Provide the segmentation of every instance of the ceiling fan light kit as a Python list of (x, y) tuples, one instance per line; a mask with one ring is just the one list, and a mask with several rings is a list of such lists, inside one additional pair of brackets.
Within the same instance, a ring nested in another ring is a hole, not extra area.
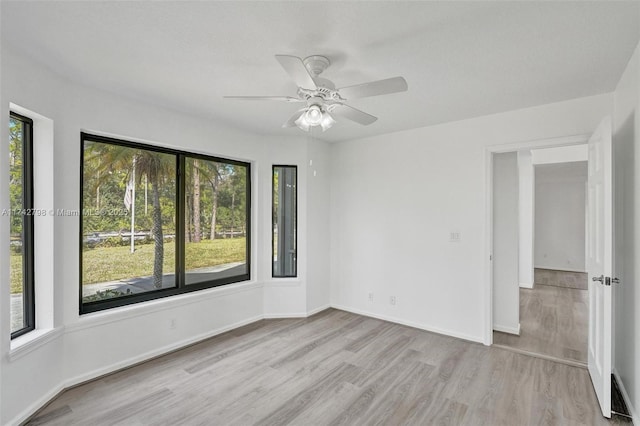
[(378, 118), (345, 104), (346, 100), (406, 91), (408, 87), (404, 77), (397, 77), (336, 89), (334, 84), (329, 80), (319, 76), (330, 64), (330, 60), (324, 56), (315, 55), (302, 59), (294, 56), (284, 55), (275, 55), (276, 59), (290, 76), (298, 87), (297, 92), (297, 97), (283, 96), (224, 96), (229, 99), (250, 100), (266, 100), (307, 103), (305, 107), (295, 113), (282, 127), (297, 127), (302, 130), (308, 132), (314, 127), (320, 127), (324, 132), (335, 124), (336, 120), (334, 116), (347, 119), (363, 125), (370, 125)]

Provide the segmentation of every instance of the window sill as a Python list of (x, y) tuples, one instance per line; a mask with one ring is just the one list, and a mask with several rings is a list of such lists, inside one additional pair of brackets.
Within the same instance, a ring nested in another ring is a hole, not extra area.
[(42, 346), (61, 336), (65, 330), (62, 326), (57, 328), (37, 329), (32, 331), (14, 339), (11, 341), (10, 350), (8, 357), (9, 361), (14, 361)]
[(261, 287), (261, 283), (254, 281), (245, 281), (182, 294), (114, 308), (86, 314), (80, 315), (77, 322), (66, 326), (66, 332), (71, 333), (106, 324), (124, 320), (186, 305), (201, 302), (204, 300), (227, 296), (235, 293), (257, 289)]

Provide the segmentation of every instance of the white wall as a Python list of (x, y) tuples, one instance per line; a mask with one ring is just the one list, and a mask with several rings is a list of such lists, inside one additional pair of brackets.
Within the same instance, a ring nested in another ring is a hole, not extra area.
[(518, 263), (519, 285), (523, 288), (533, 288), (534, 282), (534, 263), (533, 259), (534, 241), (534, 207), (535, 203), (534, 192), (534, 173), (531, 150), (522, 150), (517, 152), (518, 172), (518, 179), (519, 185), (518, 189), (519, 237)]
[(640, 105), (640, 44), (639, 44), (616, 88), (614, 95), (614, 136), (613, 140), (615, 177), (614, 182), (615, 239), (614, 274), (621, 280), (620, 285), (614, 286), (614, 322), (615, 326), (614, 347), (615, 351), (614, 358), (615, 373), (619, 375), (635, 413), (634, 420), (637, 425), (640, 421), (640, 316), (638, 312), (640, 305)]
[(550, 164), (574, 162), (584, 161), (588, 161), (588, 148), (586, 144), (580, 144), (582, 145), (577, 145), (558, 147), (531, 150), (532, 158), (532, 163), (535, 165)]
[[(486, 341), (485, 294), (484, 279), (488, 261), (485, 257), (485, 233), (486, 215), (485, 148), (491, 145), (591, 133), (604, 116), (611, 114), (612, 95), (606, 94), (558, 103), (335, 144), (331, 150), (332, 173), (331, 190), (331, 254), (332, 258), (331, 285), (332, 304), (350, 310), (378, 316), (476, 341)], [(450, 231), (460, 232), (461, 242), (449, 243)], [(389, 303), (390, 295), (396, 295), (396, 306)], [(374, 292), (374, 302), (368, 302), (368, 292)]]
[[(13, 52), (2, 45), (0, 123), (7, 129), (8, 103), (12, 102), (52, 119), (54, 124), (54, 143), (50, 160), (55, 172), (52, 209), (79, 209), (80, 130), (98, 131), (192, 151), (251, 161), (253, 174), (252, 213), (252, 277), (251, 281), (81, 316), (78, 312), (78, 219), (73, 217), (56, 217), (53, 222), (54, 246), (50, 256), (55, 266), (52, 276), (46, 277), (46, 285), (53, 289), (54, 325), (56, 331), (29, 351), (11, 352), (9, 336), (8, 219), (0, 216), (0, 237), (7, 244), (0, 244), (0, 365), (1, 379), (0, 424), (11, 424), (23, 420), (64, 387), (245, 323), (269, 316), (307, 315), (307, 306), (315, 308), (328, 304), (328, 284), (319, 273), (307, 292), (307, 270), (321, 267), (316, 261), (308, 267), (307, 253), (325, 253), (325, 264), (329, 252), (328, 239), (318, 235), (326, 226), (327, 218), (319, 210), (328, 198), (327, 145), (292, 133), (295, 137), (279, 138), (253, 134), (229, 127), (212, 119), (197, 118), (85, 87), (53, 74), (37, 62)], [(270, 222), (271, 218), (271, 167), (273, 163), (299, 165), (299, 245), (306, 248), (297, 256), (301, 273), (297, 279), (275, 283), (271, 278)], [(314, 212), (307, 218), (307, 166), (310, 155), (319, 161), (321, 173), (314, 177), (314, 188), (318, 188), (319, 195), (313, 198)], [(8, 162), (7, 137), (2, 133), (2, 158)], [(4, 190), (0, 199), (0, 208), (8, 207), (8, 196)], [(177, 328), (169, 329), (169, 319), (176, 319)], [(1, 174), (0, 185), (7, 187), (6, 175)], [(307, 228), (314, 229), (313, 238), (307, 239)]]
[[(328, 284), (330, 279), (330, 183), (329, 145), (324, 143), (316, 143), (309, 146), (308, 156), (309, 160), (306, 167), (307, 177), (307, 204), (309, 223), (314, 224), (307, 229), (308, 247), (307, 245), (307, 312), (315, 312), (330, 305), (330, 289)], [(304, 173), (304, 167), (299, 173)]]
[(568, 163), (543, 165), (535, 166), (535, 237), (534, 266), (538, 268), (584, 272), (586, 267), (585, 235), (587, 162)]
[(515, 334), (520, 333), (519, 314), (519, 258), (518, 254), (519, 238), (519, 208), (518, 156), (516, 152), (494, 154), (493, 159), (493, 307), (493, 326), (494, 330)]

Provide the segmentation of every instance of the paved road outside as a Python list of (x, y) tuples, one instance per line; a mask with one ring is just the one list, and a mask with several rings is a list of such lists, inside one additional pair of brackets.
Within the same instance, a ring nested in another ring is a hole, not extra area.
[(23, 307), (22, 309), (23, 299), (22, 294), (11, 294), (10, 304), (11, 324), (11, 332), (18, 330), (23, 328)]
[[(99, 291), (103, 291), (109, 289), (113, 289), (125, 293), (129, 290), (130, 293), (140, 293), (155, 290), (152, 276), (108, 282), (92, 284), (83, 286), (83, 298), (92, 295)], [(246, 264), (241, 262), (235, 262), (227, 264), (195, 269), (191, 270), (186, 273), (186, 281), (187, 285), (233, 276), (240, 275), (246, 273)], [(11, 326), (11, 332), (23, 328), (23, 310), (22, 306), (23, 300), (22, 294), (12, 294), (10, 302)], [(170, 288), (175, 286), (175, 274), (165, 274), (163, 278), (162, 288)]]
[[(100, 291), (104, 291), (110, 289), (126, 293), (140, 293), (155, 290), (152, 276), (147, 276), (101, 283), (83, 285), (83, 297), (88, 297)], [(246, 264), (241, 262), (235, 262), (226, 264), (196, 269), (187, 271), (186, 276), (186, 281), (187, 285), (246, 273)], [(175, 286), (175, 274), (165, 274), (163, 277), (162, 288), (171, 288)]]

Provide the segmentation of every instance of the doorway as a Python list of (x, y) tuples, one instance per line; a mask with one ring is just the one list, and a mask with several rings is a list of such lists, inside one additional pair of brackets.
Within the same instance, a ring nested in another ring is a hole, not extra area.
[[(485, 343), (491, 346), (494, 342), (495, 302), (500, 296), (494, 294), (498, 288), (494, 280), (494, 272), (498, 258), (494, 260), (495, 236), (493, 227), (495, 223), (494, 206), (494, 161), (496, 154), (521, 150), (574, 145), (586, 144), (588, 165), (586, 220), (586, 269), (588, 273), (588, 329), (587, 368), (604, 417), (610, 418), (612, 413), (612, 360), (613, 344), (612, 285), (620, 281), (614, 276), (613, 205), (612, 123), (610, 117), (605, 117), (591, 135), (555, 139), (485, 148), (487, 193), (486, 254), (488, 259), (486, 273), (486, 290)], [(563, 362), (563, 359), (545, 355), (539, 356)], [(515, 240), (519, 237), (515, 232)], [(520, 324), (516, 324), (519, 332)], [(573, 362), (580, 366), (584, 364)]]
[[(486, 148), (487, 166), (487, 185), (489, 189), (487, 201), (487, 227), (489, 231), (487, 241), (487, 256), (490, 260), (487, 270), (487, 293), (488, 307), (486, 344), (494, 344), (494, 330), (518, 337), (525, 337), (529, 333), (520, 329), (526, 325), (527, 308), (538, 309), (536, 316), (538, 320), (544, 320), (547, 327), (567, 322), (566, 315), (557, 315), (549, 312), (545, 317), (542, 307), (546, 304), (541, 297), (529, 297), (529, 304), (525, 293), (534, 288), (534, 228), (535, 211), (534, 196), (535, 189), (534, 162), (536, 168), (552, 170), (552, 163), (586, 161), (586, 143), (589, 139), (589, 134), (569, 137), (525, 142)], [(499, 210), (500, 196), (494, 193), (496, 185), (506, 186), (501, 177), (496, 177), (501, 160), (504, 164), (506, 158), (509, 162), (507, 174), (516, 175), (511, 184), (507, 184), (507, 192), (516, 192), (516, 201), (512, 198), (501, 208), (509, 214), (501, 214)], [(506, 260), (511, 273), (508, 280), (509, 301), (501, 306), (509, 306), (510, 314), (500, 319), (500, 286), (499, 282), (501, 272), (504, 278), (505, 264), (499, 265)], [(520, 223), (519, 212), (528, 212), (530, 224), (528, 235)], [(504, 227), (506, 223), (510, 229), (505, 233), (503, 229), (503, 248), (496, 238), (496, 225)], [(547, 280), (546, 284), (554, 284), (548, 280), (550, 272), (538, 271), (538, 282)], [(519, 192), (527, 193), (527, 181), (529, 202), (522, 205), (522, 196), (518, 202)], [(551, 269), (558, 270), (567, 269), (542, 263), (540, 269)], [(557, 286), (549, 285), (547, 287), (556, 287), (563, 291), (561, 283), (571, 278), (564, 277)], [(529, 170), (529, 179), (522, 179), (522, 170)], [(529, 258), (529, 264), (522, 266), (522, 258)], [(577, 264), (571, 272), (583, 272)], [(575, 154), (576, 150), (581, 151), (580, 158), (576, 161)], [(582, 221), (582, 235), (584, 235), (584, 219)], [(544, 356), (558, 358), (557, 354)], [(577, 263), (574, 258), (569, 258), (570, 262)], [(521, 324), (521, 312), (525, 319)], [(577, 355), (567, 349), (568, 354)], [(571, 301), (576, 297), (568, 296)], [(550, 251), (546, 255), (553, 257)], [(584, 265), (584, 254), (581, 261)], [(526, 152), (528, 156), (520, 156)], [(508, 244), (505, 249), (504, 240)], [(506, 240), (504, 235), (510, 235)]]
[[(537, 163), (540, 151), (533, 151), (533, 192), (521, 190), (519, 196), (518, 272), (519, 278), (518, 301), (519, 306), (518, 333), (511, 333), (507, 330), (494, 330), (494, 344), (501, 346), (586, 366), (587, 360), (588, 304), (586, 262), (586, 195), (587, 173), (586, 150), (576, 152), (575, 161), (566, 161), (570, 156), (559, 156), (552, 162)], [(529, 216), (523, 210), (532, 207), (533, 214)], [(503, 185), (494, 184), (494, 191), (500, 191)], [(527, 167), (527, 163), (519, 160), (518, 167)], [(500, 194), (494, 192), (494, 198), (501, 199)], [(528, 179), (525, 172), (522, 180)], [(523, 200), (523, 195), (532, 199)], [(497, 230), (504, 225), (496, 225)], [(531, 250), (526, 250), (528, 244)]]

